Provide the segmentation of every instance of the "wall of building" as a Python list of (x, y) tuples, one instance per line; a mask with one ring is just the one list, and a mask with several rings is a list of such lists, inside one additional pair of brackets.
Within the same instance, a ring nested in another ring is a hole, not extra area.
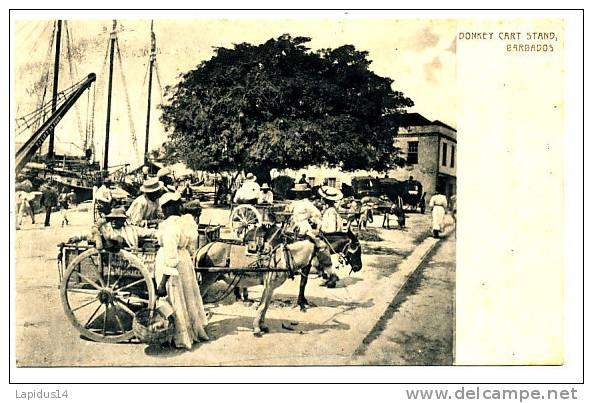
[[(456, 143), (445, 137), (441, 137), (440, 142), (439, 172), (455, 177), (456, 176), (457, 156), (457, 147)], [(447, 161), (443, 161), (443, 144), (446, 144), (447, 151), (446, 160)], [(445, 162), (445, 164), (442, 163)], [(453, 164), (450, 163), (453, 162)]]
[(423, 187), (423, 191), (427, 193), (427, 200), (434, 194), (436, 187), (436, 179), (438, 171), (438, 154), (439, 140), (437, 134), (425, 134), (421, 136), (406, 135), (396, 138), (396, 146), (401, 148), (405, 152), (407, 152), (409, 141), (418, 141), (418, 163), (408, 166), (388, 171), (389, 176), (401, 180), (405, 180), (412, 176), (421, 183)]

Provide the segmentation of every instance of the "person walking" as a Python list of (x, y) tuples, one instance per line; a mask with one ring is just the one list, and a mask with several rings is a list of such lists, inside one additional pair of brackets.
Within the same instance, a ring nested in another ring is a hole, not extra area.
[(58, 205), (58, 195), (55, 189), (54, 189), (48, 184), (44, 184), (41, 189), (42, 193), (40, 204), (45, 210), (45, 217), (44, 226), (46, 227), (50, 226), (50, 222), (52, 210)]
[(61, 219), (62, 219), (61, 223), (61, 227), (65, 226), (64, 225), (64, 224), (69, 225), (68, 215), (69, 203), (69, 199), (70, 197), (68, 192), (64, 190), (59, 196), (59, 202)]
[(15, 196), (16, 206), (17, 219), (16, 224), (16, 230), (20, 229), (22, 222), (24, 216), (30, 215), (33, 224), (35, 224), (35, 216), (33, 208), (32, 203), (36, 196), (32, 192), (22, 191), (18, 191)]
[(441, 191), (440, 187), (437, 187), (436, 192), (431, 198), (428, 205), (432, 208), (432, 229), (434, 238), (439, 238), (441, 233), (444, 229), (444, 218), (446, 209), (448, 205), (446, 196)]
[(192, 216), (186, 214), (181, 217), (181, 195), (176, 192), (166, 192), (159, 200), (165, 219), (159, 225), (157, 232), (157, 237), (160, 247), (155, 258), (155, 278), (157, 285), (157, 296), (164, 298), (173, 307), (175, 332), (173, 339), (177, 348), (191, 349), (194, 342), (210, 340), (205, 330), (208, 322), (204, 308), (196, 275), (191, 257), (195, 251), (197, 244), (198, 228)]

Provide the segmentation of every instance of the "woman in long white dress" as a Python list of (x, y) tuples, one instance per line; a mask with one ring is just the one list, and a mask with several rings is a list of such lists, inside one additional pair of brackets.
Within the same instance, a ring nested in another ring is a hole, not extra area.
[(169, 192), (161, 197), (160, 202), (165, 219), (158, 227), (157, 236), (160, 247), (157, 253), (155, 264), (155, 277), (158, 285), (156, 294), (160, 297), (165, 297), (174, 309), (174, 319), (175, 329), (174, 340), (176, 347), (181, 348), (191, 349), (193, 343), (202, 340), (209, 340), (205, 328), (207, 324), (207, 318), (204, 308), (191, 256), (197, 246), (198, 228), (192, 216), (188, 214), (180, 216), (181, 198), (179, 193)]
[(441, 193), (440, 189), (437, 188), (436, 193), (430, 198), (429, 205), (432, 209), (432, 225), (433, 235), (435, 238), (439, 238), (441, 233), (444, 229), (444, 220), (445, 214), (447, 207), (447, 199), (445, 195)]

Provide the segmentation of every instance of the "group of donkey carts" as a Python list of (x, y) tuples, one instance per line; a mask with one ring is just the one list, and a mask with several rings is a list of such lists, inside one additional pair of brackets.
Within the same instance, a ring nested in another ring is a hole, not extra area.
[[(138, 248), (124, 248), (117, 250), (98, 249), (93, 242), (69, 243), (60, 244), (58, 263), (61, 301), (67, 318), (83, 337), (92, 341), (114, 343), (132, 340), (135, 335), (133, 325), (134, 318), (140, 310), (154, 309), (156, 301), (154, 270), (155, 259), (159, 246), (155, 239), (142, 239)], [(202, 284), (200, 291), (204, 292), (204, 281), (225, 280), (229, 287), (248, 287), (264, 283), (264, 290), (254, 323), (254, 333), (267, 332), (267, 327), (263, 324), (265, 312), (270, 301), (273, 290), (295, 274), (301, 274), (301, 283), (298, 304), (305, 304), (304, 288), (315, 252), (300, 251), (312, 242), (294, 240), (287, 242), (285, 237), (279, 236), (274, 250), (265, 253), (278, 256), (278, 261), (288, 262), (283, 264), (271, 264), (269, 259), (255, 259), (255, 263), (246, 267), (229, 267), (229, 261), (195, 260), (195, 271)], [(360, 246), (354, 234), (349, 231), (325, 239), (331, 250), (340, 254), (356, 272), (362, 268)], [(220, 236), (221, 226), (199, 224), (198, 255), (204, 250), (222, 251), (235, 245), (245, 245), (239, 240), (222, 240)], [(279, 206), (255, 207), (251, 208), (233, 209), (235, 215), (231, 214), (231, 226), (237, 210), (245, 214), (239, 216), (260, 220), (268, 210), (282, 210)], [(246, 228), (236, 225), (233, 229), (237, 235), (245, 235)], [(272, 225), (280, 231), (284, 227), (281, 223)], [(287, 215), (278, 214), (285, 219)]]

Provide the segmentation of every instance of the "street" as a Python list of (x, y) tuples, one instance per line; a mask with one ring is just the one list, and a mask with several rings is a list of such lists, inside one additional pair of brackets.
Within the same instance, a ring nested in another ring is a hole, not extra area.
[[(58, 252), (56, 245), (78, 232), (89, 229), (91, 220), (89, 211), (70, 211), (70, 226), (60, 227), (59, 213), (53, 213), (51, 228), (45, 228), (40, 224), (33, 225), (26, 219), (22, 229), (16, 232), (16, 354), (18, 366), (149, 366), (254, 365), (423, 364), (451, 364), (454, 318), (455, 240), (454, 236), (439, 242), (429, 237), (430, 214), (409, 213), (406, 231), (381, 229), (379, 217), (367, 231), (359, 235), (363, 248), (363, 270), (357, 273), (342, 273), (336, 289), (321, 288), (322, 279), (312, 275), (306, 290), (307, 299), (315, 305), (302, 313), (295, 305), (299, 280), (289, 280), (276, 290), (267, 318), (270, 333), (256, 339), (251, 332), (255, 306), (234, 301), (233, 295), (218, 303), (205, 305), (212, 315), (207, 331), (211, 341), (197, 344), (189, 351), (143, 345), (135, 341), (113, 344), (98, 343), (83, 339), (66, 318), (60, 301), (56, 256)], [(214, 224), (227, 224), (229, 210), (209, 207), (204, 209), (201, 222)], [(438, 249), (422, 269), (422, 275), (407, 281), (421, 261), (435, 244)], [(393, 305), (394, 292), (399, 289), (411, 294), (390, 313), (388, 308)], [(261, 294), (262, 286), (250, 288), (250, 296), (257, 301)], [(378, 320), (384, 321), (383, 329), (377, 330)], [(429, 356), (414, 351), (429, 351)], [(416, 285), (410, 288), (409, 283), (415, 281)]]

